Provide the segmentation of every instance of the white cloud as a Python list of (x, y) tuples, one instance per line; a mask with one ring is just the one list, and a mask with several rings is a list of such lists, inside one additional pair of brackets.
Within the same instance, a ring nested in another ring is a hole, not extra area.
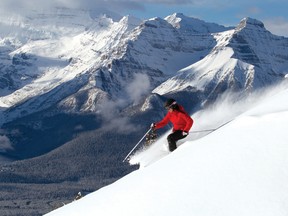
[(129, 133), (138, 129), (137, 126), (130, 122), (130, 119), (124, 116), (121, 116), (120, 110), (124, 108), (128, 105), (132, 103), (137, 105), (143, 98), (151, 89), (150, 82), (148, 76), (144, 74), (135, 74), (133, 78), (130, 83), (126, 86), (125, 90), (126, 92), (125, 97), (121, 96), (116, 100), (110, 100), (108, 99), (102, 103), (99, 109), (103, 120), (107, 126), (106, 129), (109, 130), (114, 130), (120, 133)]
[(150, 84), (149, 78), (147, 75), (143, 74), (135, 74), (134, 79), (126, 88), (126, 92), (127, 92), (132, 102), (137, 104), (144, 95), (147, 94), (151, 87)]
[(13, 149), (13, 146), (12, 148), (11, 143), (8, 137), (4, 135), (2, 137), (0, 134), (0, 152), (7, 152), (5, 151)]
[(48, 1), (44, 0), (29, 0), (25, 1), (21, 0), (0, 0), (0, 11), (24, 12), (30, 10), (45, 9), (53, 7), (79, 8), (80, 9), (98, 10), (100, 8), (104, 8), (108, 10), (115, 11), (123, 10), (128, 9), (139, 9), (137, 10), (143, 9), (142, 3), (135, 1), (127, 1), (117, 0), (113, 1), (99, 0), (80, 0), (82, 1), (76, 0), (52, 0)]
[(106, 130), (110, 131), (113, 130), (117, 131), (119, 133), (124, 133), (122, 134), (130, 133), (137, 130), (138, 129), (135, 125), (130, 122), (130, 119), (124, 116), (121, 116), (119, 110), (120, 110), (127, 105), (127, 101), (123, 99), (119, 99), (115, 101), (111, 100), (107, 100), (102, 103), (100, 107), (99, 106), (102, 119), (104, 123)]
[(45, 9), (53, 7), (62, 7), (73, 8), (99, 10), (99, 8), (104, 8), (111, 11), (116, 12), (131, 10), (145, 10), (144, 3), (156, 4), (173, 5), (193, 4), (195, 0), (145, 0), (141, 1), (137, 0), (80, 0), (82, 1), (76, 0), (52, 0), (48, 1), (44, 0), (25, 0), (27, 1), (19, 0), (0, 0), (0, 11), (13, 11), (18, 13), (28, 11), (32, 9), (34, 10), (41, 9)]

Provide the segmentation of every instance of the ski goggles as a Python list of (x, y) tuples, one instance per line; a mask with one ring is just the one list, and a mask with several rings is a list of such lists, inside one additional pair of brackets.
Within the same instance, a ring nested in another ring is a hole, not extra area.
[(178, 103), (175, 101), (174, 102), (167, 106), (164, 107), (168, 110), (171, 108), (174, 108), (172, 107)]

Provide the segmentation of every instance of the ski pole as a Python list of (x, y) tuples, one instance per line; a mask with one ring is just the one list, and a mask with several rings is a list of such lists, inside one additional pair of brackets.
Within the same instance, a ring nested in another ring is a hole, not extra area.
[(211, 130), (211, 132), (215, 131), (229, 123), (235, 119), (232, 119), (224, 123), (216, 128), (203, 130), (194, 131), (188, 132), (191, 133), (197, 133), (206, 132), (210, 132)]
[(141, 142), (152, 129), (151, 127), (140, 140), (134, 147), (127, 155), (123, 161), (121, 162), (124, 162), (131, 154), (135, 149)]
[(208, 132), (217, 130), (215, 129), (206, 129), (208, 130), (204, 130), (192, 131), (188, 133), (195, 133)]

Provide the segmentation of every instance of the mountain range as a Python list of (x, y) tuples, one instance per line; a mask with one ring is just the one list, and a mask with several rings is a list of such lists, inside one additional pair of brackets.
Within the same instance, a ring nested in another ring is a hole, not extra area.
[[(0, 26), (0, 120), (1, 127), (0, 134), (1, 186), (9, 189), (1, 206), (9, 205), (17, 197), (16, 213), (24, 199), (36, 204), (27, 206), (30, 215), (38, 215), (40, 206), (42, 212), (51, 207), (52, 200), (66, 201), (80, 190), (90, 192), (110, 183), (137, 168), (122, 163), (122, 159), (145, 132), (151, 123), (164, 117), (163, 103), (168, 97), (173, 97), (185, 107), (191, 114), (213, 103), (221, 95), (231, 91), (237, 94), (236, 100), (249, 94), (254, 91), (259, 91), (284, 80), (288, 72), (288, 38), (274, 35), (266, 30), (262, 21), (244, 17), (236, 27), (229, 27), (207, 22), (178, 13), (173, 14), (163, 19), (158, 17), (143, 21), (130, 16), (122, 17), (96, 14), (91, 11), (75, 10), (59, 8), (49, 11), (33, 11), (26, 16), (14, 15), (1, 17)], [(18, 195), (12, 188), (19, 187), (24, 194), (29, 189), (29, 195)], [(166, 127), (160, 134), (170, 129)]]

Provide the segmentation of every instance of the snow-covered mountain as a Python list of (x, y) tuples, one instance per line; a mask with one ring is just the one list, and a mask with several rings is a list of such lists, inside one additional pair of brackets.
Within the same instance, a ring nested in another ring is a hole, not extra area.
[[(255, 106), (224, 126), (204, 137), (193, 141), (193, 133), (185, 141), (177, 150), (147, 167), (133, 172), (114, 183), (50, 213), (46, 216), (72, 216), (85, 215), (130, 216), (163, 215), (172, 216), (201, 215), (228, 216), (232, 215), (259, 216), (286, 216), (288, 209), (287, 187), (288, 175), (287, 171), (288, 167), (287, 125), (288, 117), (288, 90), (286, 89), (266, 98)], [(160, 140), (152, 145), (162, 146), (162, 150), (154, 147), (154, 151), (165, 151), (165, 140)]]
[[(45, 14), (42, 22), (37, 19), (29, 19), (32, 23), (37, 20), (34, 27), (30, 25), (20, 32), (26, 36), (16, 45), (17, 35), (2, 38), (3, 48), (1, 78), (2, 96), (0, 100), (1, 107), (14, 109), (8, 111), (6, 121), (41, 110), (58, 103), (63, 108), (80, 111), (96, 111), (95, 107), (101, 98), (111, 97), (115, 99), (118, 97), (127, 98), (126, 84), (134, 81), (139, 73), (149, 78), (149, 88), (142, 90), (144, 94), (156, 87), (179, 70), (199, 60), (200, 56), (205, 56), (212, 49), (215, 42), (210, 33), (226, 30), (227, 28), (214, 24), (206, 23), (200, 20), (185, 17), (181, 14), (175, 14), (164, 19), (156, 18), (140, 23), (135, 18), (125, 17), (118, 21), (103, 16), (94, 20), (82, 11), (79, 16), (80, 23), (73, 22), (74, 25), (66, 25), (65, 20), (59, 23), (55, 21)], [(79, 104), (77, 91), (87, 95), (87, 99)], [(11, 25), (28, 25), (25, 20), (20, 24), (14, 20)], [(72, 16), (61, 11), (59, 17), (67, 17)], [(55, 31), (62, 28), (65, 33)], [(32, 38), (40, 31), (38, 38)], [(40, 24), (42, 28), (37, 28)]]
[[(17, 35), (15, 36), (4, 37), (2, 41), (4, 52), (3, 67), (1, 71), (1, 86), (3, 90), (0, 105), (5, 108), (10, 108), (16, 106), (20, 106), (19, 111), (16, 111), (16, 118), (22, 112), (29, 114), (46, 108), (74, 93), (88, 83), (89, 76), (89, 72), (94, 71), (93, 76), (97, 77), (96, 69), (107, 65), (106, 58), (113, 53), (119, 44), (119, 38), (129, 29), (129, 25), (134, 25), (135, 19), (129, 19), (125, 17), (118, 22), (113, 22), (113, 20), (105, 16), (99, 17), (94, 21), (87, 11), (74, 14), (74, 11), (65, 13), (61, 9), (61, 13), (56, 18), (51, 14), (37, 14), (36, 18), (28, 20), (35, 25), (29, 24), (24, 19), (20, 25), (29, 26), (16, 32), (23, 34), (28, 38), (24, 38), (22, 43), (16, 45), (13, 41), (18, 39)], [(73, 22), (74, 17), (79, 23)], [(92, 79), (91, 85), (96, 85)], [(33, 39), (34, 34), (39, 36)], [(97, 91), (92, 93), (97, 96)], [(100, 78), (97, 84), (102, 81)], [(41, 19), (36, 19), (40, 16)]]
[[(146, 95), (155, 88), (154, 92), (160, 94), (183, 90), (190, 87), (205, 91), (206, 94), (217, 94), (229, 89), (241, 89), (248, 90), (268, 85), (280, 81), (287, 72), (287, 38), (275, 36), (266, 30), (261, 22), (250, 18), (243, 19), (237, 27), (233, 29), (187, 17), (182, 14), (174, 14), (163, 19), (155, 18), (143, 22), (131, 17), (125, 17), (116, 21), (104, 15), (96, 18), (91, 16), (91, 12), (85, 11), (76, 12), (63, 9), (59, 9), (54, 17), (52, 13), (36, 14), (23, 20), (14, 17), (9, 20), (13, 31), (1, 36), (1, 93), (0, 104), (2, 108), (7, 109), (2, 121), (9, 121), (56, 105), (69, 111), (91, 112), (100, 111), (96, 107), (109, 99), (116, 100), (126, 100), (126, 104), (138, 102), (134, 97)], [(127, 88), (127, 83), (137, 82), (137, 79), (146, 79), (147, 83), (145, 88), (135, 96)], [(8, 21), (2, 23), (2, 28), (8, 28)]]
[(265, 29), (263, 23), (254, 19), (248, 18), (244, 18), (236, 28), (231, 30), (213, 34), (217, 43), (208, 55), (199, 61), (183, 69), (175, 76), (166, 81), (154, 90), (155, 93), (162, 94), (168, 93), (174, 91), (180, 91), (189, 87), (194, 87), (202, 90), (209, 94), (216, 95), (228, 89), (236, 91), (249, 91), (263, 87), (281, 81), (287, 73), (288, 61), (288, 51), (287, 47), (288, 39), (273, 35)]

